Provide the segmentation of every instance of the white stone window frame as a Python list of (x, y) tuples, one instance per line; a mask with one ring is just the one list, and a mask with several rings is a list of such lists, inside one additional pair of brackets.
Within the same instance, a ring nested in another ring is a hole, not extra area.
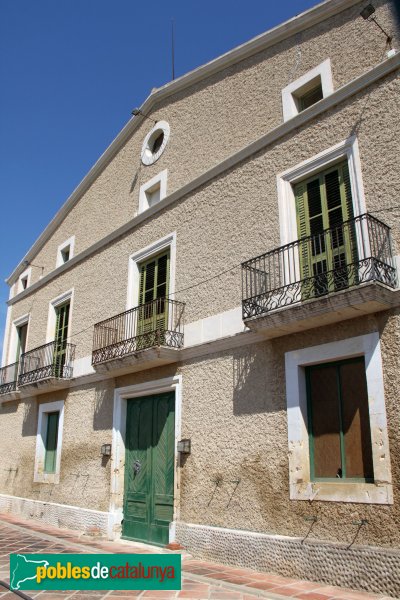
[(281, 244), (284, 245), (298, 240), (295, 197), (293, 186), (300, 181), (320, 172), (347, 158), (351, 186), (354, 218), (366, 212), (366, 207), (364, 189), (362, 178), (361, 165), (358, 142), (356, 136), (352, 136), (344, 140), (314, 156), (293, 166), (277, 175), (277, 185), (280, 231)]
[(173, 297), (175, 290), (176, 256), (176, 231), (167, 236), (158, 240), (150, 245), (136, 252), (129, 257), (128, 270), (128, 278), (127, 293), (126, 310), (129, 310), (139, 305), (140, 273), (140, 264), (163, 251), (169, 249), (170, 253), (169, 282), (169, 296)]
[[(72, 236), (66, 240), (61, 244), (58, 247), (57, 251), (56, 264), (56, 268), (57, 268), (70, 261), (74, 254), (75, 236)], [(68, 261), (64, 261), (63, 258), (62, 254), (69, 246), (69, 257)]]
[(167, 175), (168, 177), (167, 169), (165, 169), (151, 179), (140, 187), (139, 196), (139, 214), (142, 213), (150, 208), (147, 195), (148, 193), (153, 191), (157, 187), (159, 186), (160, 192), (160, 201), (167, 196)]
[[(39, 404), (38, 423), (36, 441), (35, 461), (34, 468), (34, 482), (53, 484), (58, 484), (60, 480), (61, 454), (63, 435), (64, 407), (64, 400)], [(53, 412), (59, 412), (59, 417), (57, 437), (56, 469), (54, 473), (48, 473), (44, 472), (45, 450), (45, 441), (47, 433), (47, 429), (48, 419), (47, 415)]]
[(23, 315), (12, 321), (11, 336), (8, 354), (8, 359), (7, 364), (12, 364), (16, 362), (16, 356), (18, 344), (18, 328), (25, 325), (28, 325), (27, 334), (27, 341), (29, 337), (30, 319), (30, 314), (28, 313)]
[[(378, 332), (368, 334), (316, 346), (300, 349), (285, 353), (285, 360), (289, 463), (289, 487), (291, 500), (324, 501), (372, 504), (393, 504), (393, 495), (386, 413), (380, 339)], [(307, 401), (305, 367), (360, 356), (364, 357), (365, 361), (374, 474), (374, 483), (352, 482), (346, 480), (335, 482), (311, 481), (308, 422), (307, 417)]]
[[(146, 166), (154, 164), (160, 157), (164, 151), (166, 147), (170, 137), (170, 127), (167, 121), (158, 121), (145, 137), (142, 147), (141, 153), (141, 157), (142, 163)], [(157, 152), (153, 153), (150, 146), (156, 137), (158, 132), (164, 134), (164, 138), (162, 143), (160, 147)]]
[(333, 85), (331, 63), (329, 58), (320, 64), (303, 75), (303, 76), (292, 82), (282, 89), (282, 100), (283, 116), (284, 122), (296, 116), (300, 113), (296, 100), (296, 96), (301, 93), (302, 90), (306, 91), (307, 85), (315, 79), (319, 78), (322, 87), (323, 99), (334, 92)]
[(127, 404), (127, 400), (171, 391), (175, 392), (175, 448), (174, 507), (173, 520), (170, 524), (169, 533), (169, 541), (175, 541), (176, 523), (179, 519), (179, 493), (180, 483), (179, 478), (180, 474), (177, 447), (177, 442), (181, 439), (182, 389), (182, 375), (175, 376), (114, 389), (114, 396), (112, 440), (111, 469), (111, 487), (108, 531), (109, 539), (115, 539), (120, 537), (120, 527), (123, 516), (124, 482), (125, 476), (125, 451)]
[[(17, 293), (21, 293), (22, 292), (30, 286), (32, 269), (33, 268), (29, 267), (24, 271), (22, 272), (18, 279), (18, 285), (17, 287), (18, 289)], [(22, 280), (26, 280), (27, 284), (25, 288), (23, 286)]]
[(55, 341), (56, 313), (56, 309), (60, 306), (69, 301), (70, 303), (68, 328), (67, 337), (69, 337), (71, 332), (72, 322), (73, 305), (74, 293), (74, 287), (60, 295), (50, 301), (49, 304), (48, 318), (46, 334), (46, 343), (49, 343)]

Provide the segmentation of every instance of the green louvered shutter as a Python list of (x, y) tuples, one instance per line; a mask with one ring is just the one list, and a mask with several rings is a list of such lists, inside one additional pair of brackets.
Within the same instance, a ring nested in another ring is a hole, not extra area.
[[(346, 161), (297, 184), (294, 189), (296, 202), (297, 221), (299, 240), (300, 273), (302, 281), (302, 298), (306, 299), (342, 289), (354, 283), (354, 269), (348, 266), (355, 261), (357, 252), (356, 235), (354, 223), (342, 224), (353, 219), (353, 207), (348, 166)], [(308, 240), (301, 241), (308, 236)]]
[[(160, 339), (156, 341), (162, 341), (162, 337), (167, 325), (168, 316), (167, 313), (167, 305), (164, 300), (168, 294), (169, 280), (169, 252), (164, 253), (145, 262), (140, 267), (139, 305), (138, 314), (138, 335), (145, 335), (157, 331)], [(146, 344), (146, 338), (143, 338), (143, 343)], [(151, 302), (157, 300), (159, 302)]]
[(59, 412), (53, 412), (47, 414), (47, 427), (45, 449), (44, 471), (47, 473), (54, 473), (56, 470), (57, 446), (58, 430), (59, 416)]
[(302, 182), (295, 186), (295, 190), (296, 209), (298, 233), (300, 242), (299, 247), (300, 277), (302, 282), (302, 298), (305, 299), (310, 295), (308, 281), (311, 276), (310, 248), (309, 239), (310, 231), (308, 213), (308, 206), (306, 200), (306, 185)]
[(66, 359), (69, 320), (70, 305), (71, 304), (67, 303), (61, 306), (56, 308), (56, 318), (55, 339), (54, 354), (53, 358), (54, 376), (57, 377), (63, 377), (63, 372)]

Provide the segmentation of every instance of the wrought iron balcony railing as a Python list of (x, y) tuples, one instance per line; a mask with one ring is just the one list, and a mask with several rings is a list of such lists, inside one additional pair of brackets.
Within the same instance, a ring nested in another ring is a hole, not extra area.
[(369, 282), (378, 282), (390, 287), (396, 287), (397, 279), (396, 270), (392, 252), (390, 229), (386, 224), (368, 214), (364, 214), (318, 234), (300, 239), (245, 262), (242, 264), (243, 320), (267, 314), (271, 311)]
[(34, 383), (41, 380), (53, 378), (60, 379), (71, 379), (73, 371), (73, 364), (75, 353), (75, 345), (61, 341), (62, 342), (54, 341), (22, 354), (20, 358), (20, 371), (17, 385), (22, 386)]
[(184, 303), (164, 298), (159, 298), (145, 304), (141, 305), (96, 324), (94, 328), (92, 363), (94, 365), (125, 356), (152, 347), (163, 346), (175, 348), (181, 348), (183, 344), (184, 310)]
[(17, 362), (0, 368), (0, 395), (6, 394), (11, 392), (16, 391), (17, 387), (19, 362)]

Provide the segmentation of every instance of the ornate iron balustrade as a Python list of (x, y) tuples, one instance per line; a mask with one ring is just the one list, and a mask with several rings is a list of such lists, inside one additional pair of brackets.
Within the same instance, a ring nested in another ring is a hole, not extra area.
[(18, 371), (19, 363), (17, 362), (0, 368), (0, 395), (6, 394), (11, 392), (16, 391), (17, 387), (18, 377)]
[(92, 361), (93, 365), (122, 357), (152, 347), (163, 346), (175, 348), (181, 348), (183, 344), (184, 310), (186, 304), (165, 298), (160, 298), (134, 308), (98, 323), (94, 327)]
[(369, 214), (364, 214), (316, 235), (306, 237), (273, 250), (243, 263), (242, 264), (243, 320), (264, 315), (271, 311), (369, 282), (378, 282), (393, 288), (396, 287), (397, 277), (392, 251), (390, 229), (387, 225)]
[(75, 353), (75, 345), (64, 342), (53, 341), (22, 354), (20, 358), (20, 372), (17, 385), (21, 386), (34, 383), (38, 381), (51, 378), (62, 379), (71, 379), (73, 371), (73, 364)]

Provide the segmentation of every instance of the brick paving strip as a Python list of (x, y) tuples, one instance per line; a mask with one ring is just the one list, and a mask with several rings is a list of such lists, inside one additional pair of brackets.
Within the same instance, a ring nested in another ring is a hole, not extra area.
[[(134, 599), (163, 600), (175, 599), (198, 600), (253, 600), (258, 597), (273, 600), (288, 600), (292, 597), (301, 600), (390, 600), (388, 596), (356, 591), (308, 581), (287, 578), (274, 574), (257, 572), (249, 569), (230, 567), (206, 561), (193, 559), (189, 554), (182, 552), (182, 568), (183, 574), (181, 591), (63, 591), (24, 591), (25, 595), (38, 600), (126, 600)], [(0, 580), (9, 584), (9, 553), (113, 553), (148, 554), (170, 552), (163, 549), (132, 542), (112, 542), (99, 538), (86, 536), (77, 532), (14, 517), (8, 514), (0, 514)], [(0, 600), (17, 600), (18, 596), (0, 584)]]

